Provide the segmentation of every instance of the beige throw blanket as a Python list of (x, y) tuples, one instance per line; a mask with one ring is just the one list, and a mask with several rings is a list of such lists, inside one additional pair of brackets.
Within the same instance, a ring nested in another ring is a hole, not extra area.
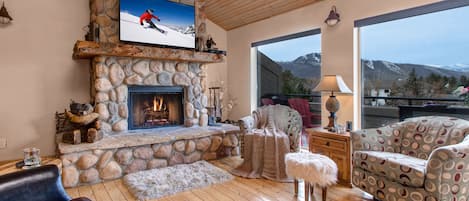
[(261, 116), (261, 114), (257, 114), (257, 120), (264, 119), (256, 122), (267, 122), (267, 125), (258, 125), (258, 128), (264, 128), (262, 129), (254, 129), (249, 133), (244, 136), (244, 161), (242, 165), (231, 171), (235, 175), (250, 178), (265, 178), (276, 181), (283, 182), (290, 182), (293, 180), (286, 175), (285, 166), (285, 155), (290, 152), (290, 144), (288, 135), (280, 129), (275, 128), (272, 111), (268, 111), (268, 116)]

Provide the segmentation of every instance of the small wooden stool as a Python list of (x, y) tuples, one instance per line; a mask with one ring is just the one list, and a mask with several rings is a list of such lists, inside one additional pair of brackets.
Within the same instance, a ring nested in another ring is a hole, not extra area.
[(290, 153), (285, 156), (286, 170), (287, 175), (294, 178), (294, 182), (295, 196), (298, 196), (298, 179), (300, 178), (304, 180), (305, 184), (305, 201), (309, 201), (310, 194), (312, 198), (314, 195), (314, 186), (317, 185), (322, 188), (322, 200), (325, 201), (327, 196), (327, 187), (332, 185), (337, 182), (337, 173), (338, 171), (337, 166), (333, 160), (326, 156), (318, 154), (314, 154), (309, 152), (299, 152), (297, 153)]

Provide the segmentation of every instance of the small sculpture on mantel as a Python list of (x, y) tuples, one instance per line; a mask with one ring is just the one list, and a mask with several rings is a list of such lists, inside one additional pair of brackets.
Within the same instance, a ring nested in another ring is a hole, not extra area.
[(66, 143), (75, 144), (79, 144), (83, 142), (93, 143), (102, 139), (104, 135), (100, 129), (100, 124), (98, 120), (99, 114), (94, 112), (93, 113), (94, 109), (92, 105), (88, 103), (84, 104), (78, 103), (72, 100), (70, 106), (70, 111), (65, 110), (64, 113), (60, 113), (56, 112), (56, 134), (62, 134), (62, 142)]
[(206, 42), (206, 46), (208, 50), (216, 50), (219, 49), (215, 47), (216, 43), (215, 42), (211, 36), (212, 35), (208, 35), (208, 38)]

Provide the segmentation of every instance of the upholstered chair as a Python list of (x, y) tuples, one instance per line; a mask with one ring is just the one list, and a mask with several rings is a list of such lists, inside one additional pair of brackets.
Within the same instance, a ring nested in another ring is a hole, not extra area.
[[(300, 137), (302, 130), (302, 119), (300, 114), (295, 110), (287, 106), (279, 105), (268, 105), (259, 108), (253, 112), (251, 116), (247, 116), (243, 118), (239, 121), (241, 132), (240, 139), (241, 157), (244, 153), (244, 134), (248, 133), (252, 131), (252, 129), (261, 129), (268, 125), (270, 121), (275, 124), (275, 127), (282, 130), (289, 135), (290, 147), (290, 152), (298, 152), (300, 149)], [(269, 107), (272, 108), (273, 114), (267, 114)], [(268, 116), (268, 118), (259, 118), (260, 115), (264, 116)]]
[(450, 117), (427, 116), (406, 119), (405, 121), (374, 129), (368, 129), (352, 132), (353, 158), (352, 183), (356, 186), (369, 193), (379, 200), (392, 201), (399, 200), (412, 201), (416, 200), (429, 201), (467, 201), (469, 194), (469, 136), (469, 121)]

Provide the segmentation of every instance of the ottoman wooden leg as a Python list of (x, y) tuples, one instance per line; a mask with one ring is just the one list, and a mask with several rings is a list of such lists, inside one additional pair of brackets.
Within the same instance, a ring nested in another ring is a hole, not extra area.
[(310, 186), (309, 182), (305, 181), (304, 182), (304, 193), (305, 201), (309, 201), (309, 190)]
[(311, 200), (315, 200), (313, 199), (314, 197), (314, 189), (315, 185), (314, 184), (310, 184), (310, 194)]
[(295, 177), (294, 182), (294, 189), (295, 197), (299, 196), (298, 195), (298, 181)]
[(326, 201), (327, 195), (327, 187), (323, 187), (322, 190), (322, 201)]

